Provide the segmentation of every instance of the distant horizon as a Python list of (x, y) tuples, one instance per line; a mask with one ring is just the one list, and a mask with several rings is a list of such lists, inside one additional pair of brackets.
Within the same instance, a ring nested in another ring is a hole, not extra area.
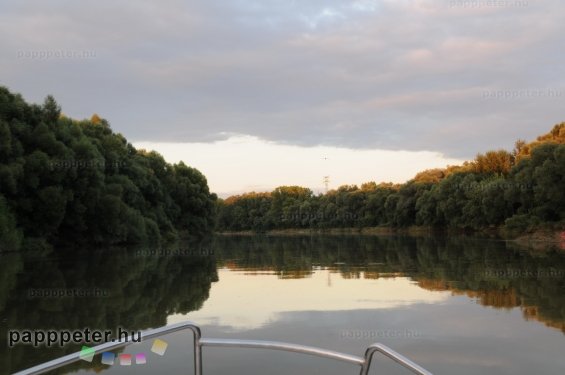
[(424, 151), (357, 150), (331, 147), (305, 147), (275, 144), (253, 137), (232, 137), (227, 140), (214, 143), (170, 143), (136, 142), (131, 143), (137, 148), (157, 151), (170, 163), (182, 162), (197, 169), (206, 176), (210, 190), (222, 198), (249, 192), (269, 192), (280, 186), (302, 186), (310, 189), (316, 194), (325, 192), (323, 181), (324, 176), (329, 176), (329, 191), (344, 185), (360, 185), (367, 182), (404, 183), (423, 170), (462, 164), (466, 160), (448, 158), (436, 152)]

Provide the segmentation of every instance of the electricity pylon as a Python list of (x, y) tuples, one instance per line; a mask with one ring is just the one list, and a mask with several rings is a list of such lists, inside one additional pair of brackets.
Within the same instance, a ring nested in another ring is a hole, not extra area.
[(329, 184), (330, 180), (330, 177), (328, 176), (324, 176), (323, 180), (324, 186), (325, 184), (325, 190), (327, 194), (328, 191)]

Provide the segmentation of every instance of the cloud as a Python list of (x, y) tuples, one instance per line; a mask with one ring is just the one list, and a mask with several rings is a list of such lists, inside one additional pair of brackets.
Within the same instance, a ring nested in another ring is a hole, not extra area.
[[(564, 57), (565, 27), (560, 16), (565, 10), (565, 3), (555, 0), (516, 3), (510, 0), (503, 6), (489, 6), (487, 1), (477, 1), (478, 7), (464, 7), (464, 2), (433, 0), (284, 1), (280, 0), (196, 1), (165, 0), (160, 2), (143, 0), (132, 3), (104, 0), (75, 2), (65, 0), (5, 1), (0, 6), (0, 64), (6, 85), (36, 102), (52, 92), (70, 116), (89, 117), (94, 111), (109, 119), (115, 129), (136, 141), (210, 142), (225, 139), (231, 134), (251, 135), (273, 142), (306, 146), (322, 145), (352, 148), (437, 151), (453, 157), (472, 157), (476, 151), (511, 146), (515, 138), (532, 138), (564, 120), (562, 111), (565, 94), (560, 97), (524, 97), (507, 100), (483, 97), (485, 92), (496, 90), (543, 90), (565, 91)], [(18, 51), (53, 51), (95, 51), (94, 59), (18, 59)]]

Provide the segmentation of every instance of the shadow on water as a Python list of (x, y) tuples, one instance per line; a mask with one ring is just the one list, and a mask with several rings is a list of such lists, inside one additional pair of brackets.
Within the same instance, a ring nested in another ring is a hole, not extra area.
[[(47, 256), (36, 257), (28, 253), (14, 253), (0, 256), (0, 373), (7, 374), (80, 350), (78, 345), (69, 345), (41, 350), (28, 345), (19, 345), (9, 348), (7, 340), (8, 330), (81, 330), (87, 327), (92, 330), (116, 330), (121, 327), (129, 331), (135, 331), (166, 325), (167, 316), (174, 313), (187, 313), (201, 308), (203, 303), (208, 297), (212, 282), (218, 280), (214, 258), (199, 250), (205, 245), (191, 245), (183, 249), (176, 248), (167, 253), (158, 250), (146, 248), (93, 250), (88, 251), (62, 250)], [(94, 368), (89, 363), (83, 362), (65, 367), (64, 373), (81, 368)], [(73, 295), (45, 297), (47, 291), (54, 293), (68, 293)]]

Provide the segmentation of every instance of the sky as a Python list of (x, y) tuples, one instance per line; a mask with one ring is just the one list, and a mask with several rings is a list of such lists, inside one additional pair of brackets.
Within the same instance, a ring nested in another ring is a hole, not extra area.
[(82, 119), (98, 113), (137, 147), (155, 149), (172, 162), (180, 160), (201, 170), (207, 177), (212, 191), (224, 196), (250, 190), (265, 191), (280, 185), (303, 185), (318, 191), (323, 188), (323, 176), (330, 175), (330, 187), (374, 181), (406, 182), (419, 170), (460, 163), (490, 149), (511, 149), (516, 139), (531, 139), (565, 120), (563, 113), (565, 98), (565, 3), (561, 0), (168, 0), (153, 1), (94, 0), (3, 0), (0, 4), (0, 83), (33, 102), (42, 102), (48, 93), (55, 96), (67, 116)]

